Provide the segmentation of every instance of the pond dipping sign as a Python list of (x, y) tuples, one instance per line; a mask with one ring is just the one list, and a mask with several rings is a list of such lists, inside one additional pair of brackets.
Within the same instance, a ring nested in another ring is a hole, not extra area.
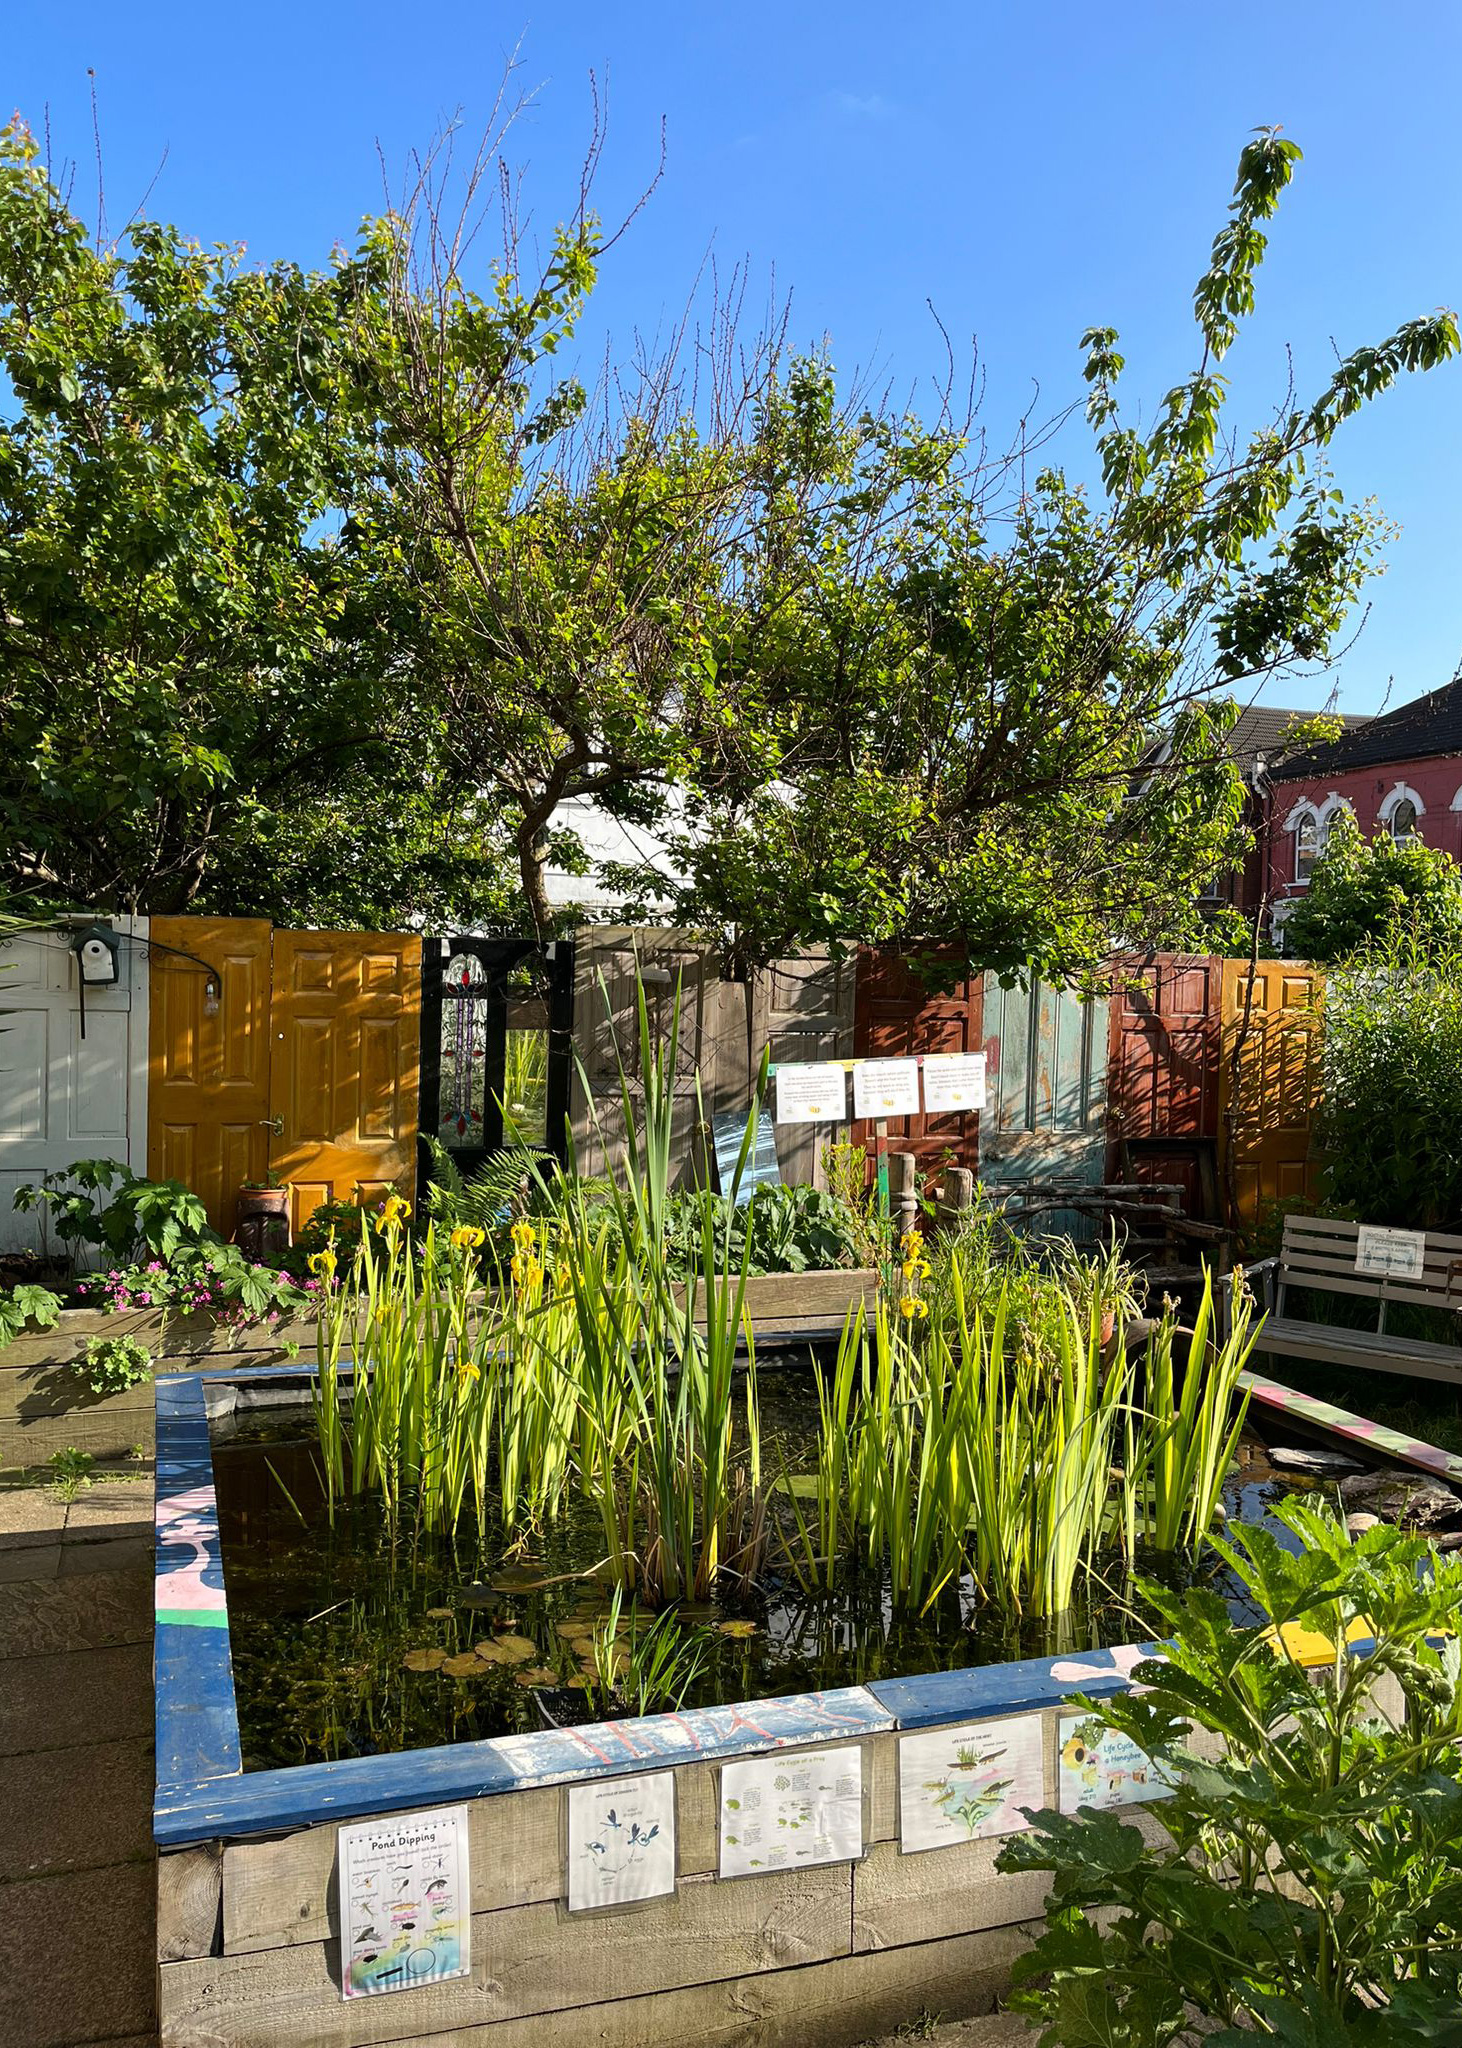
[(342, 1947), (342, 1996), (347, 1999), (415, 1988), (470, 1974), (470, 1881), (467, 1807), (461, 1805), (338, 1830), (338, 1868)]

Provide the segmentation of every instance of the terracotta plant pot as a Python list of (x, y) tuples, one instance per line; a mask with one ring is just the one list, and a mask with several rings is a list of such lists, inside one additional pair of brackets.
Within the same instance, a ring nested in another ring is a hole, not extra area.
[(266, 1263), (287, 1249), (290, 1239), (288, 1216), (290, 1192), (289, 1188), (243, 1187), (238, 1190), (236, 1197), (236, 1240), (246, 1255)]

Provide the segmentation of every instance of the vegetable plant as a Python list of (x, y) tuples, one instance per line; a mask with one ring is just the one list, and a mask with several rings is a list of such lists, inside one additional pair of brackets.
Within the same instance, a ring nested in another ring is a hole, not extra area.
[[(1164, 1624), (1165, 1654), (1136, 1668), (1143, 1692), (1074, 1704), (1130, 1738), (1178, 1782), (1160, 1812), (1169, 1840), (1155, 1847), (1117, 1813), (1035, 1814), (1031, 1831), (1006, 1843), (1000, 1868), (1053, 1873), (1046, 1932), (1017, 1967), (1020, 2006), (1044, 2023), (1044, 2048), (1155, 2048), (1200, 2034), (1209, 2048), (1245, 2048), (1257, 2037), (1309, 2048), (1462, 2042), (1462, 1772), (1456, 1619), (1462, 1599), (1462, 1563), (1385, 1524), (1353, 1539), (1335, 1512), (1298, 1497), (1275, 1509), (1298, 1549), (1260, 1523), (1211, 1539), (1247, 1599), (1254, 1619), (1239, 1626), (1213, 1588), (1140, 1587)], [(1319, 1647), (1320, 1669), (1300, 1661), (1306, 1644)]]

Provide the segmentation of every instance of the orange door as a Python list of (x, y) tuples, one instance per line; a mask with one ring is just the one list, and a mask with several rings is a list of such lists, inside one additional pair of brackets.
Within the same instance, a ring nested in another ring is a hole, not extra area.
[(274, 932), (269, 1074), (270, 1167), (292, 1187), (291, 1226), (297, 1232), (318, 1204), (331, 1199), (374, 1201), (394, 1186), (410, 1200), (414, 1190), (419, 1068), (420, 937), (411, 935), (292, 931)]
[(1316, 1184), (1311, 1132), (1319, 1097), (1318, 1054), (1323, 971), (1304, 962), (1258, 961), (1251, 986), (1248, 962), (1229, 960), (1223, 966), (1220, 1084), (1220, 1142), (1227, 1155), (1227, 1173), (1240, 1217), (1252, 1223), (1264, 1201), (1312, 1196)]
[(150, 923), (149, 977), (150, 997), (147, 1172), (151, 1177), (181, 1180), (204, 1200), (213, 1226), (226, 1236), (233, 1232), (235, 1193), (243, 1180), (262, 1177), (268, 1161), (270, 960), (271, 929), (268, 921), (155, 916)]

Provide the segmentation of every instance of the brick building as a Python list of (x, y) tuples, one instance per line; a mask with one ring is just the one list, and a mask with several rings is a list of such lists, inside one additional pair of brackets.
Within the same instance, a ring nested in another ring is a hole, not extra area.
[(1277, 924), (1303, 892), (1337, 814), (1348, 812), (1366, 838), (1384, 832), (1401, 841), (1415, 837), (1462, 858), (1462, 681), (1460, 677), (1444, 687), (1382, 716), (1354, 722), (1332, 742), (1268, 765), (1254, 777), (1256, 848), (1246, 869), (1241, 904), (1249, 911), (1267, 893)]

